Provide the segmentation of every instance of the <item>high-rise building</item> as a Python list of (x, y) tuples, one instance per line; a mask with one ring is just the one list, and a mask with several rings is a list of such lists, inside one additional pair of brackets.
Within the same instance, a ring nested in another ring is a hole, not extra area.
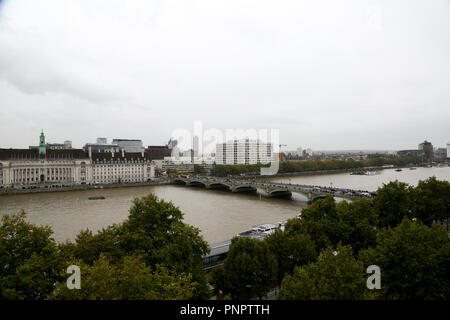
[(195, 157), (199, 155), (199, 138), (198, 136), (194, 136), (193, 139), (193, 143), (192, 152), (193, 152), (192, 156), (196, 156)]
[(148, 147), (146, 150), (147, 155), (150, 160), (161, 160), (165, 158), (166, 157), (170, 157), (171, 155), (171, 149), (167, 146), (148, 146)]
[(246, 164), (269, 163), (271, 162), (273, 153), (272, 144), (256, 140), (243, 139), (241, 140), (233, 140), (223, 143), (216, 144), (215, 160), (216, 164), (232, 165), (239, 164)]
[(117, 144), (108, 144), (107, 142), (107, 138), (97, 138), (95, 143), (86, 143), (82, 149), (86, 152), (90, 151), (95, 153), (98, 152), (119, 152), (121, 147)]
[(433, 145), (429, 142), (425, 140), (424, 142), (419, 144), (418, 148), (419, 150), (423, 150), (425, 159), (424, 159), (427, 163), (431, 163), (433, 161), (434, 157)]
[(143, 145), (142, 140), (132, 139), (113, 139), (112, 144), (116, 144), (117, 145), (126, 152), (141, 152), (143, 147)]

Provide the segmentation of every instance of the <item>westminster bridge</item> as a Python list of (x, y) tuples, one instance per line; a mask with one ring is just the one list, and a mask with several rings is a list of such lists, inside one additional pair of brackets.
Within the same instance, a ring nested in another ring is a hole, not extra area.
[(243, 179), (237, 179), (210, 177), (172, 177), (170, 180), (172, 184), (218, 190), (223, 190), (234, 193), (259, 193), (269, 198), (283, 198), (290, 199), (294, 193), (305, 196), (309, 201), (313, 202), (319, 199), (324, 198), (329, 195), (350, 200), (354, 200), (362, 198), (372, 198), (375, 194), (367, 191), (342, 188), (325, 187), (295, 184), (290, 184)]

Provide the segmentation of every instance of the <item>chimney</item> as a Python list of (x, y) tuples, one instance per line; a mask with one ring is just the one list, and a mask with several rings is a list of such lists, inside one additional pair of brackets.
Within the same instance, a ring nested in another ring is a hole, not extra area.
[(124, 153), (124, 149), (121, 149), (122, 157), (124, 158), (125, 157)]
[(145, 148), (143, 147), (141, 147), (141, 154), (143, 158), (144, 156)]
[(115, 149), (113, 148), (111, 148), (112, 159), (113, 158), (114, 158)]
[(92, 148), (90, 145), (88, 149), (89, 158), (92, 159)]

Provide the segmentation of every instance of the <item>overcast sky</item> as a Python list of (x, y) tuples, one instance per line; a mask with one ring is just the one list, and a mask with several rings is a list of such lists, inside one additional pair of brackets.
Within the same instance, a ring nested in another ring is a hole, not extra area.
[(246, 0), (139, 0), (129, 1), (107, 0), (0, 0), (0, 147), (26, 147), (38, 144), (39, 130), (44, 129), (48, 143), (72, 140), (75, 148), (94, 141), (96, 137), (142, 139), (145, 145), (165, 144), (176, 128), (192, 129), (194, 121), (202, 121), (205, 129), (278, 128), (282, 142), (292, 150), (300, 146), (315, 149), (400, 149), (415, 148), (425, 139), (442, 148), (450, 139), (450, 0), (339, 0), (280, 1)]

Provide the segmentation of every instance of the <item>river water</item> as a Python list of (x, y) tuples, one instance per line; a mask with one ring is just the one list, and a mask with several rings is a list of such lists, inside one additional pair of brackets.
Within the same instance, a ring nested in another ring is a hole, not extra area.
[(415, 186), (421, 180), (425, 180), (434, 175), (437, 179), (450, 181), (450, 167), (446, 166), (447, 167), (430, 167), (432, 168), (419, 167), (415, 170), (411, 170), (407, 168), (403, 168), (402, 171), (398, 172), (393, 169), (386, 169), (377, 171), (375, 175), (351, 175), (347, 172), (343, 173), (307, 175), (279, 177), (275, 177), (266, 179), (270, 181), (297, 184), (313, 185), (318, 186), (344, 188), (354, 189), (356, 190), (375, 191), (385, 183), (396, 180), (410, 184)]
[[(132, 199), (153, 193), (164, 200), (173, 202), (184, 214), (184, 222), (199, 228), (205, 240), (212, 243), (230, 239), (239, 232), (247, 230), (250, 226), (262, 223), (274, 223), (283, 221), (298, 215), (305, 203), (297, 201), (288, 201), (280, 199), (268, 199), (254, 195), (229, 193), (225, 191), (198, 189), (200, 188), (169, 185), (134, 187), (48, 193), (42, 193), (0, 196), (0, 214), (16, 213), (23, 208), (27, 213), (28, 220), (35, 224), (52, 226), (54, 233), (54, 238), (58, 241), (73, 240), (80, 230), (87, 228), (96, 231), (111, 224), (121, 222), (127, 218), (129, 209), (132, 204)], [(89, 196), (103, 195), (106, 200), (88, 200)]]
[[(27, 218), (30, 222), (40, 225), (50, 225), (54, 232), (54, 238), (58, 241), (73, 240), (80, 230), (88, 228), (95, 232), (102, 228), (114, 223), (122, 222), (127, 216), (133, 198), (144, 196), (152, 192), (159, 197), (172, 202), (181, 209), (184, 214), (184, 221), (200, 229), (204, 239), (210, 243), (226, 240), (256, 224), (281, 222), (296, 216), (306, 204), (296, 197), (292, 201), (280, 199), (267, 199), (258, 195), (234, 194), (223, 191), (199, 189), (199, 188), (170, 185), (133, 187), (64, 192), (28, 194), (0, 196), (0, 214), (16, 213), (23, 208), (28, 214)], [(335, 187), (349, 188), (371, 191), (375, 190), (384, 183), (397, 179), (415, 185), (420, 180), (435, 175), (438, 179), (450, 181), (450, 166), (441, 168), (418, 168), (414, 170), (403, 169), (400, 173), (390, 169), (381, 171), (377, 175), (369, 176), (352, 175), (348, 173), (309, 175), (282, 178), (276, 177), (270, 180), (322, 186), (330, 186), (330, 182)], [(88, 200), (88, 197), (99, 195), (105, 196), (106, 200)]]

